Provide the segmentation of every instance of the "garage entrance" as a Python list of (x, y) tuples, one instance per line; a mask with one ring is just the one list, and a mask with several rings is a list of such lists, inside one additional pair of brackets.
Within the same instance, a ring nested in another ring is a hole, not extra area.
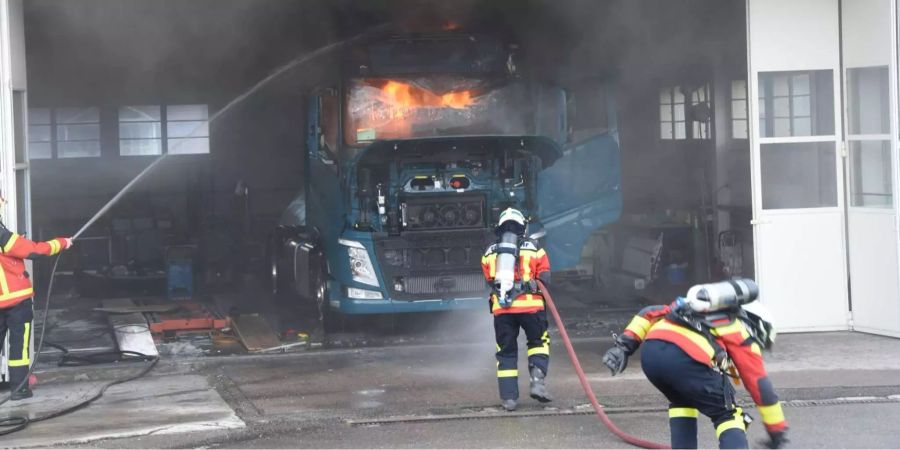
[[(28, 149), (11, 162), (19, 178), (19, 228), (37, 240), (75, 231), (153, 159), (168, 154), (166, 163), (91, 228), (76, 251), (62, 262), (61, 285), (77, 298), (154, 297), (163, 301), (187, 297), (212, 301), (239, 315), (265, 304), (278, 332), (298, 331), (281, 308), (307, 307), (296, 315), (317, 319), (347, 303), (364, 306), (352, 311), (404, 313), (417, 306), (408, 302), (398, 308), (389, 297), (443, 306), (439, 291), (478, 284), (478, 273), (428, 275), (406, 270), (382, 271), (378, 266), (409, 255), (435, 256), (439, 264), (482, 247), (479, 233), (443, 240), (444, 248), (423, 250), (412, 240), (368, 239), (364, 233), (392, 231), (391, 201), (377, 206), (383, 157), (371, 158), (369, 174), (340, 181), (349, 154), (330, 152), (349, 135), (360, 150), (374, 133), (366, 126), (339, 137), (344, 89), (369, 92), (387, 79), (340, 82), (350, 60), (358, 78), (374, 68), (336, 53), (282, 74), (207, 127), (205, 122), (247, 89), (290, 60), (388, 23), (397, 32), (492, 30), (510, 42), (499, 69), (519, 68), (530, 82), (556, 88), (542, 91), (540, 130), (556, 139), (563, 155), (600, 147), (605, 159), (560, 158), (555, 185), (572, 181), (578, 193), (554, 204), (546, 227), (564, 231), (566, 239), (554, 239), (560, 288), (578, 311), (604, 309), (600, 323), (612, 329), (640, 306), (667, 302), (693, 284), (736, 276), (757, 277), (785, 331), (856, 329), (891, 334), (900, 327), (895, 184), (897, 151), (895, 2), (888, 0), (777, 3), (769, 0), (723, 2), (692, 0), (677, 6), (665, 1), (573, 3), (559, 9), (538, 1), (512, 7), (473, 0), (434, 11), (399, 3), (380, 5), (274, 2), (261, 9), (251, 3), (198, 0), (171, 7), (141, 0), (97, 10), (82, 2), (26, 2), (22, 35), (27, 43), (28, 89), (18, 88), (17, 142)], [(346, 212), (329, 216), (332, 261), (316, 260), (308, 213), (342, 202)], [(319, 181), (341, 195), (313, 196), (319, 206), (308, 210), (310, 170), (328, 174)], [(467, 198), (460, 208), (479, 209), (489, 219), (499, 207)], [(524, 179), (523, 161), (509, 163), (507, 180)], [(366, 278), (348, 268), (351, 261), (382, 275)], [(425, 214), (445, 203), (406, 202)], [(467, 173), (485, 162), (479, 160), (456, 180), (466, 186), (477, 177)], [(285, 287), (303, 291), (286, 301), (273, 292)], [(568, 177), (566, 171), (588, 166), (595, 176)], [(45, 285), (49, 268), (36, 266), (35, 282)], [(509, 198), (528, 189), (510, 181)], [(320, 278), (293, 279), (299, 268)], [(414, 315), (398, 314), (391, 321), (415, 321)], [(103, 51), (86, 54), (80, 50), (102, 44)], [(245, 27), (240, 37), (230, 32), (236, 23)], [(383, 49), (363, 56), (393, 54)], [(427, 181), (416, 189), (436, 189)]]

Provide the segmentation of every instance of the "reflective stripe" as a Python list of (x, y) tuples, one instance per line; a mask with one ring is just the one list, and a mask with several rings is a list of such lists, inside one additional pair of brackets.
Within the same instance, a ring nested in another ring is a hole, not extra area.
[(698, 418), (698, 410), (695, 408), (683, 407), (678, 408), (669, 408), (669, 418)]
[(489, 275), (492, 280), (495, 278), (496, 274), (496, 261), (497, 255), (493, 254), (488, 256), (489, 271)]
[(498, 378), (513, 377), (517, 377), (518, 375), (518, 370), (516, 369), (507, 369), (505, 370), (498, 370), (497, 373)]
[(25, 288), (27, 289), (22, 289), (15, 292), (11, 292), (7, 294), (0, 295), (0, 302), (4, 302), (10, 300), (20, 297), (31, 297), (34, 293), (34, 289), (30, 288)]
[(530, 281), (532, 277), (531, 274), (531, 268), (530, 266), (532, 257), (530, 253), (533, 252), (522, 252), (521, 259), (522, 259), (521, 264), (523, 269), (522, 272), (522, 281), (526, 282)]
[(8, 253), (12, 248), (16, 241), (18, 240), (19, 236), (16, 234), (12, 234), (12, 235), (7, 243), (3, 248), (3, 253)]
[(685, 337), (706, 353), (711, 360), (715, 353), (712, 347), (705, 337), (704, 337), (698, 333), (681, 326), (674, 324), (665, 320), (661, 320), (654, 325), (651, 329), (650, 334), (657, 330), (671, 331)]
[(541, 347), (537, 347), (528, 349), (527, 354), (528, 356), (537, 355), (545, 355), (549, 356), (549, 352), (550, 352), (549, 346), (545, 345)]
[[(523, 299), (521, 300), (514, 300), (512, 304), (507, 310), (526, 309), (526, 308), (543, 307), (544, 303), (542, 299), (535, 299), (531, 300)], [(492, 296), (492, 311), (499, 309), (505, 309), (500, 306), (499, 301), (496, 296)]]
[(730, 429), (738, 429), (744, 432), (746, 431), (741, 408), (736, 408), (733, 418), (721, 424), (716, 427), (716, 434), (718, 438), (721, 434)]
[(9, 289), (5, 271), (0, 263), (0, 300), (2, 300), (2, 297), (9, 293)]
[(9, 359), (8, 363), (9, 367), (19, 367), (26, 366), (30, 365), (30, 358), (28, 350), (28, 346), (30, 338), (30, 323), (24, 323), (24, 331), (22, 351), (22, 357), (19, 359)]
[(758, 344), (757, 343), (753, 343), (752, 345), (751, 343), (751, 351), (756, 354), (761, 356), (762, 354), (761, 350)]
[(542, 248), (536, 252), (536, 256), (539, 258), (543, 258), (546, 254), (545, 250)]
[(634, 317), (626, 328), (627, 331), (630, 331), (636, 335), (639, 339), (643, 340), (645, 337), (651, 326), (650, 321), (640, 316), (634, 316)]
[(780, 402), (777, 402), (776, 404), (768, 406), (756, 406), (762, 417), (764, 424), (769, 425), (775, 425), (784, 422), (785, 418)]
[(735, 320), (734, 322), (728, 325), (713, 328), (711, 333), (717, 336), (722, 336), (728, 334), (732, 334), (737, 333), (741, 334), (741, 336), (746, 338), (748, 336), (744, 336), (747, 332), (745, 328), (739, 320)]
[(60, 252), (60, 246), (59, 242), (55, 240), (54, 240), (49, 241), (49, 242), (51, 249), (51, 255), (54, 255)]

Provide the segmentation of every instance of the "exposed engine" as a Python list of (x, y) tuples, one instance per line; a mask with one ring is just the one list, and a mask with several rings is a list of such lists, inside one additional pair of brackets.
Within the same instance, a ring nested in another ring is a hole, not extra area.
[(493, 239), (493, 227), (500, 210), (512, 206), (530, 211), (534, 196), (534, 176), (543, 164), (540, 152), (528, 147), (523, 139), (456, 138), (451, 140), (432, 140), (387, 142), (368, 150), (359, 160), (356, 191), (359, 204), (355, 229), (373, 231), (376, 256), (384, 273), (386, 286), (392, 298), (408, 300), (483, 296), (487, 291), (479, 268), (482, 252)]

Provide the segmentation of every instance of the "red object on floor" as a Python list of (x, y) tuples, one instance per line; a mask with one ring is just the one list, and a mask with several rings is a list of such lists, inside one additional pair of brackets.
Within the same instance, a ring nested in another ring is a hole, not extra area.
[(38, 381), (36, 375), (30, 373), (28, 382), (29, 388), (30, 388), (36, 385)]
[(212, 311), (204, 305), (196, 303), (185, 303), (177, 310), (173, 312), (163, 313), (154, 313), (149, 315), (149, 328), (152, 333), (159, 333), (185, 331), (208, 330), (213, 330), (230, 327), (230, 319)]

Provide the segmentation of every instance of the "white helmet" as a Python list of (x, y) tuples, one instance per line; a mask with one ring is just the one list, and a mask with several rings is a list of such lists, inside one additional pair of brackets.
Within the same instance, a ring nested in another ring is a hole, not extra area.
[(748, 330), (755, 339), (766, 349), (771, 348), (776, 338), (777, 333), (775, 328), (773, 316), (768, 308), (758, 300), (741, 306), (748, 319), (744, 322), (748, 325)]
[(515, 233), (520, 236), (524, 235), (526, 228), (526, 220), (523, 214), (517, 209), (510, 207), (500, 213), (496, 230), (499, 235), (506, 231), (510, 231)]

